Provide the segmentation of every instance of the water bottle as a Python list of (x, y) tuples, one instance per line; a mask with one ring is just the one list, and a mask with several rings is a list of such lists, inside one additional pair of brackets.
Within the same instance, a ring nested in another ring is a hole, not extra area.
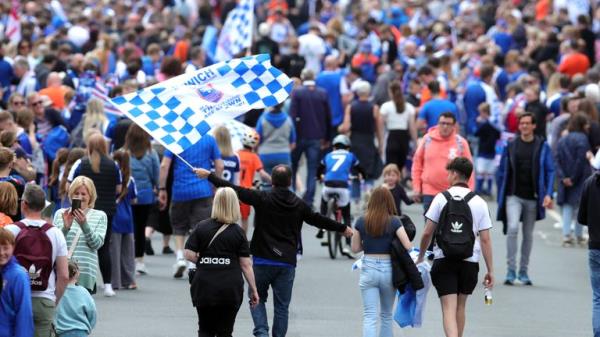
[(492, 305), (493, 301), (492, 294), (492, 292), (490, 288), (485, 288), (484, 291), (484, 303), (487, 305)]

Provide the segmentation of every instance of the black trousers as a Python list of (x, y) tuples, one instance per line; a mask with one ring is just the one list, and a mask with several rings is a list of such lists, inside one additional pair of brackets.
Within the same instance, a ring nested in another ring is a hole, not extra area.
[(104, 283), (111, 283), (112, 271), (111, 259), (110, 250), (110, 243), (112, 232), (112, 224), (113, 216), (111, 215), (107, 217), (108, 222), (104, 241), (103, 246), (98, 249), (98, 256), (100, 269), (102, 277)]
[(198, 306), (196, 307), (198, 318), (198, 323), (199, 327), (198, 332), (198, 337), (231, 337), (232, 335), (236, 316), (240, 306)]
[(134, 234), (135, 256), (136, 258), (144, 256), (145, 248), (145, 230), (148, 218), (150, 214), (151, 209), (153, 205), (150, 204), (146, 205), (132, 205), (132, 212), (134, 224)]

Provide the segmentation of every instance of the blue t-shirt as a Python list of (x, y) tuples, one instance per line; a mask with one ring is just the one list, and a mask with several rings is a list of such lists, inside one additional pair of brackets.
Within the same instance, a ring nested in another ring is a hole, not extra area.
[(128, 234), (133, 233), (134, 227), (132, 211), (131, 206), (132, 201), (137, 198), (137, 190), (135, 181), (133, 177), (130, 177), (129, 183), (127, 187), (128, 191), (127, 195), (121, 200), (117, 204), (116, 210), (115, 214), (113, 218), (112, 227), (113, 232), (123, 234)]
[(334, 181), (341, 181), (346, 182), (349, 180), (349, 176), (353, 167), (359, 166), (359, 161), (353, 153), (346, 150), (334, 150), (326, 155), (323, 159), (322, 163), (325, 167), (325, 182)]
[[(173, 174), (174, 180), (172, 188), (172, 201), (179, 202), (203, 198), (211, 197), (213, 193), (212, 187), (207, 180), (198, 178), (188, 166), (170, 151), (166, 150), (164, 156), (173, 160), (174, 169)], [(194, 167), (210, 170), (212, 168), (214, 160), (221, 159), (221, 154), (215, 140), (212, 136), (207, 134), (202, 137), (197, 143), (191, 146), (179, 155)]]
[(340, 85), (343, 74), (341, 70), (334, 71), (324, 71), (317, 76), (316, 81), (316, 85), (324, 89), (327, 93), (332, 115), (331, 122), (332, 126), (337, 126), (342, 123), (344, 115)]
[(419, 118), (427, 121), (427, 129), (437, 125), (439, 117), (442, 113), (449, 112), (453, 113), (458, 121), (458, 110), (456, 105), (450, 101), (445, 99), (440, 99), (436, 98), (431, 100), (424, 104), (419, 113)]
[(222, 174), (222, 178), (225, 180), (229, 181), (230, 183), (235, 184), (234, 178), (236, 173), (239, 173), (240, 169), (240, 164), (239, 159), (237, 155), (232, 155), (234, 156), (226, 156), (222, 157), (222, 158), (224, 165), (224, 169)]
[(381, 236), (377, 237), (373, 237), (366, 232), (364, 217), (362, 216), (355, 221), (355, 228), (360, 234), (362, 242), (364, 254), (390, 254), (392, 247), (392, 241), (396, 232), (402, 225), (401, 221), (396, 217), (392, 217), (391, 221), (387, 228)]

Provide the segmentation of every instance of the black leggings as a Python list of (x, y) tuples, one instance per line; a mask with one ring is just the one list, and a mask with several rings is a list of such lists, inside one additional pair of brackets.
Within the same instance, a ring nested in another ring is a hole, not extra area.
[(107, 217), (108, 219), (107, 228), (104, 241), (103, 246), (98, 249), (98, 256), (100, 269), (104, 284), (111, 283), (111, 279), (112, 275), (111, 268), (110, 241), (112, 233), (112, 223), (113, 215)]
[(390, 130), (388, 136), (386, 148), (386, 164), (396, 164), (401, 171), (405, 165), (409, 149), (410, 136), (408, 130)]
[(198, 318), (198, 322), (199, 328), (198, 333), (198, 337), (231, 337), (234, 327), (235, 319), (240, 306), (216, 306), (196, 307)]
[(132, 210), (134, 225), (135, 258), (144, 257), (145, 247), (145, 230), (148, 218), (150, 214), (151, 209), (154, 205), (149, 204), (145, 205), (132, 205)]
[[(348, 226), (351, 226), (351, 218), (350, 203), (349, 203), (345, 206), (340, 208), (344, 224)], [(320, 212), (323, 216), (327, 216), (327, 214), (328, 202), (323, 199), (321, 199)]]

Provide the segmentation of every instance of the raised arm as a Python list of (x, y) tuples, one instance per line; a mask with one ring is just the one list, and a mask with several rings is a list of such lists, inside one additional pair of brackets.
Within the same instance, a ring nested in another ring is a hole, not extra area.
[(210, 171), (200, 168), (194, 169), (194, 171), (198, 177), (203, 179), (207, 179), (216, 187), (229, 187), (235, 190), (240, 200), (245, 203), (254, 206), (259, 204), (261, 199), (260, 196), (260, 192), (253, 190), (234, 185), (227, 181), (218, 177), (215, 173), (211, 173)]

